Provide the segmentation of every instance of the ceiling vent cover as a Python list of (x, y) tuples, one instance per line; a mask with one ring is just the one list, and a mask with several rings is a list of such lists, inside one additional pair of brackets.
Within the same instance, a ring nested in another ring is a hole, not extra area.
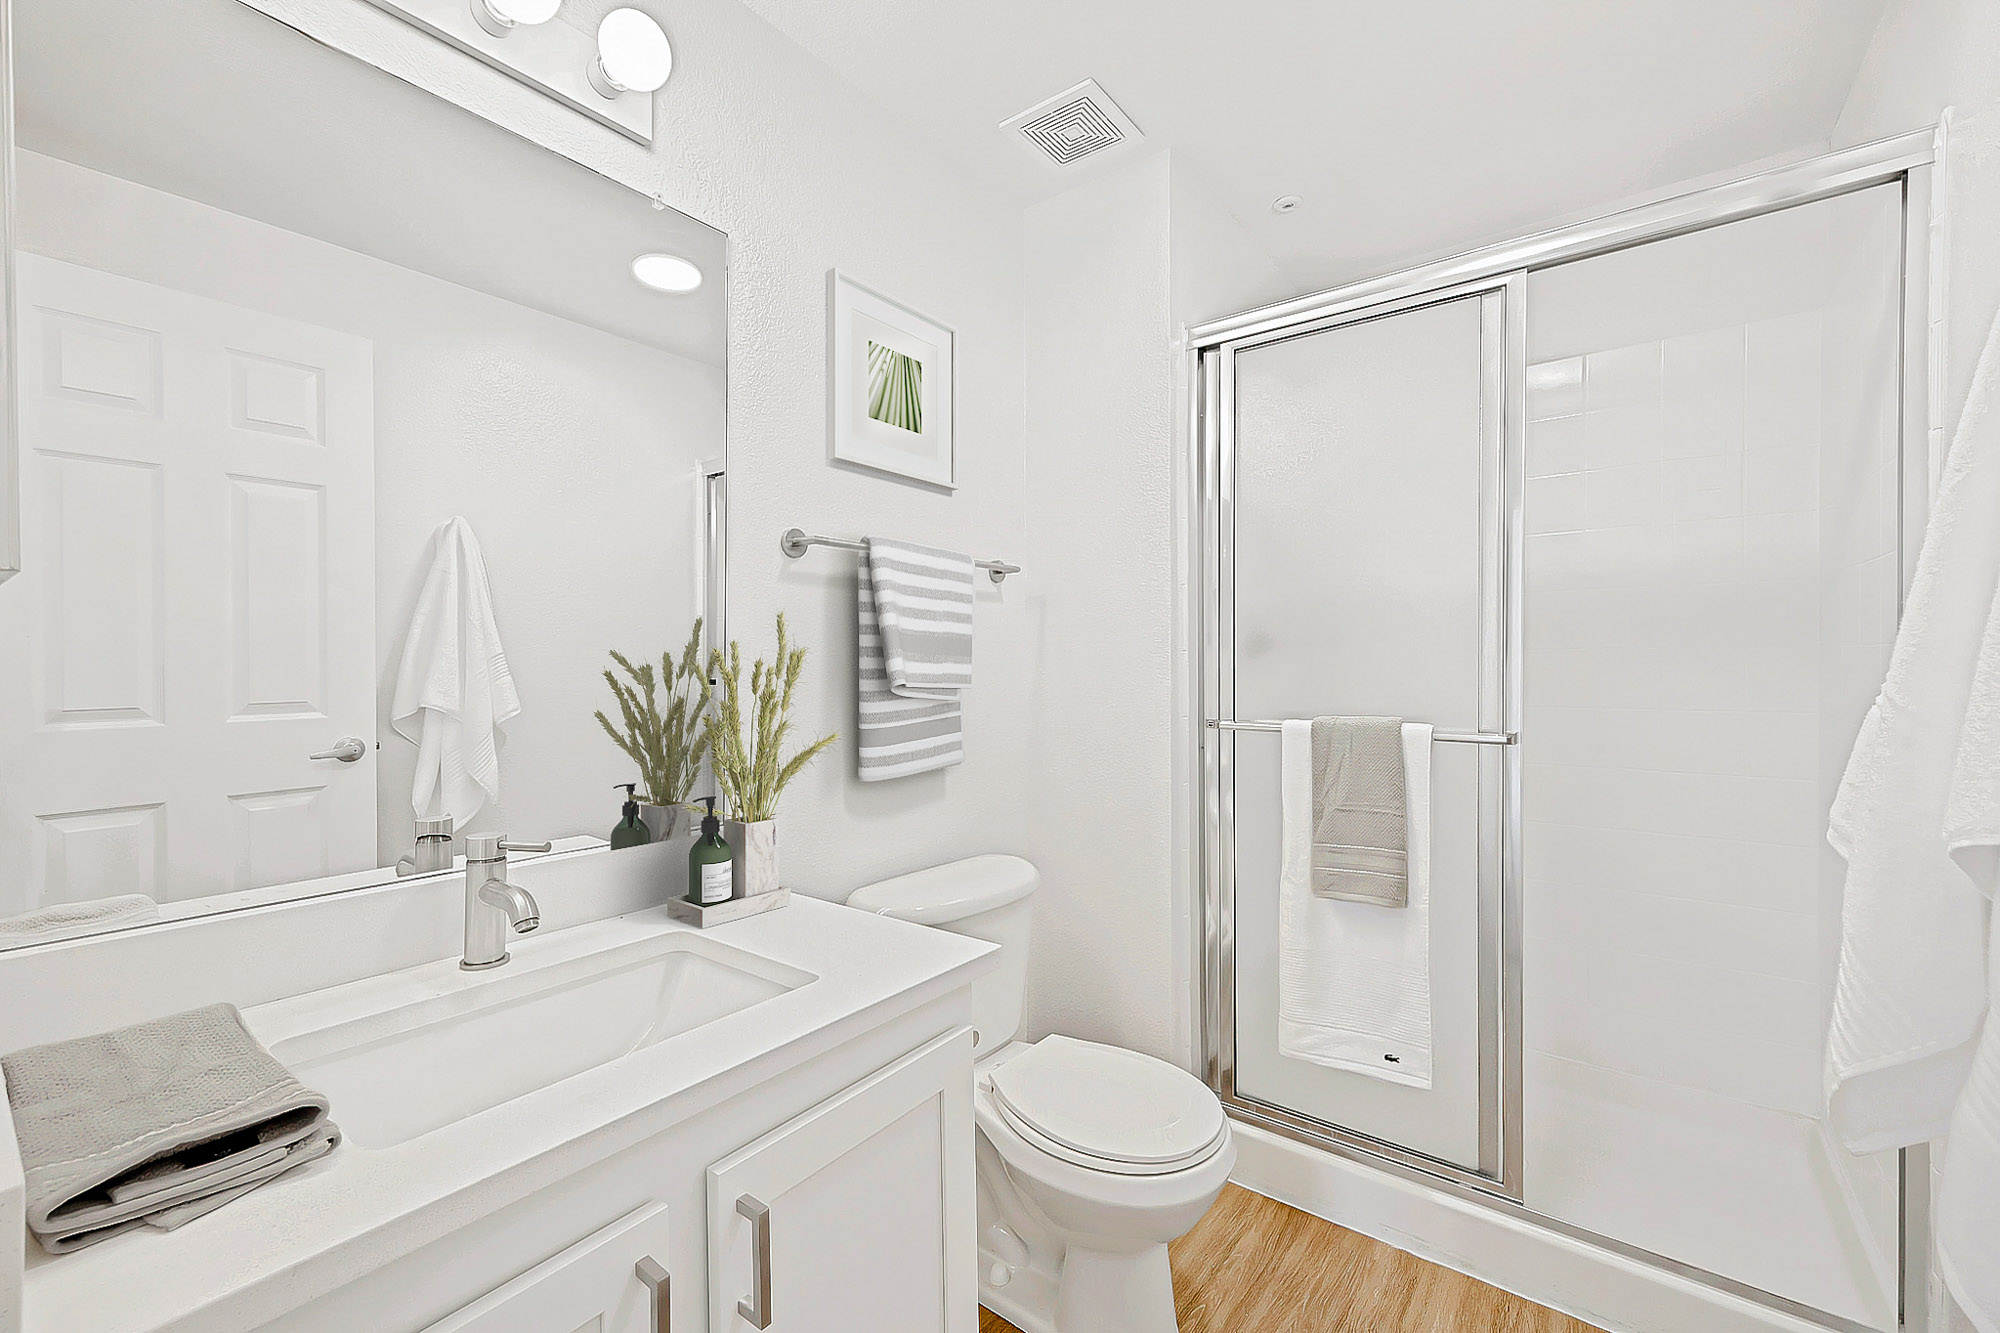
[(1069, 167), (1088, 157), (1138, 143), (1145, 136), (1094, 80), (1086, 80), (1001, 123), (1000, 129), (1015, 136), (1035, 157), (1059, 167)]

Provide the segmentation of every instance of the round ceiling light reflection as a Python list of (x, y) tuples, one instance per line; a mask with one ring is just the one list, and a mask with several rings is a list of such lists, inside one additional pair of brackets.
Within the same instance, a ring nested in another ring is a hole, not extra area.
[(516, 26), (533, 26), (548, 22), (556, 15), (561, 0), (469, 0), (471, 12), (481, 28), (494, 37), (506, 37)]
[(597, 33), (598, 53), (587, 72), (591, 85), (601, 95), (611, 100), (627, 92), (653, 93), (668, 81), (673, 65), (672, 48), (665, 33), (654, 19), (635, 8), (617, 8), (604, 17)]
[(663, 253), (641, 254), (632, 261), (631, 269), (636, 280), (650, 289), (675, 294), (691, 292), (698, 288), (703, 280), (703, 273), (693, 262), (679, 256)]

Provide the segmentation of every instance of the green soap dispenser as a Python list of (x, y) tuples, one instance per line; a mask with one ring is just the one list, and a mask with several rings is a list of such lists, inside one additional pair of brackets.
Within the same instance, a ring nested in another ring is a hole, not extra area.
[(652, 840), (651, 830), (639, 819), (639, 805), (636, 799), (636, 783), (614, 784), (614, 788), (622, 788), (626, 794), (621, 820), (610, 835), (610, 847), (614, 850), (633, 846), (648, 845)]
[(733, 895), (733, 857), (731, 849), (720, 833), (720, 822), (715, 812), (715, 796), (696, 798), (706, 803), (707, 811), (702, 820), (701, 834), (689, 853), (689, 887), (685, 900), (696, 905), (713, 905), (729, 900)]

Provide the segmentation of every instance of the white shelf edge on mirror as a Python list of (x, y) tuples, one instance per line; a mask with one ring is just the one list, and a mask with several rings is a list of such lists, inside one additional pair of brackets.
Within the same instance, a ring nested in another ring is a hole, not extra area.
[(643, 145), (653, 141), (655, 115), (652, 95), (629, 91), (614, 99), (605, 98), (590, 85), (587, 72), (598, 55), (595, 36), (567, 25), (560, 16), (545, 23), (518, 26), (504, 38), (491, 37), (474, 18), (468, 0), (367, 0), (372, 5), (407, 22), (471, 56)]

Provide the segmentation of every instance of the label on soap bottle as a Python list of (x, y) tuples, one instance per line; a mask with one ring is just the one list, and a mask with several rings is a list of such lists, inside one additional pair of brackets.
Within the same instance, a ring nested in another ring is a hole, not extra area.
[(703, 864), (701, 875), (702, 905), (712, 905), (726, 901), (732, 896), (733, 890), (732, 862)]

